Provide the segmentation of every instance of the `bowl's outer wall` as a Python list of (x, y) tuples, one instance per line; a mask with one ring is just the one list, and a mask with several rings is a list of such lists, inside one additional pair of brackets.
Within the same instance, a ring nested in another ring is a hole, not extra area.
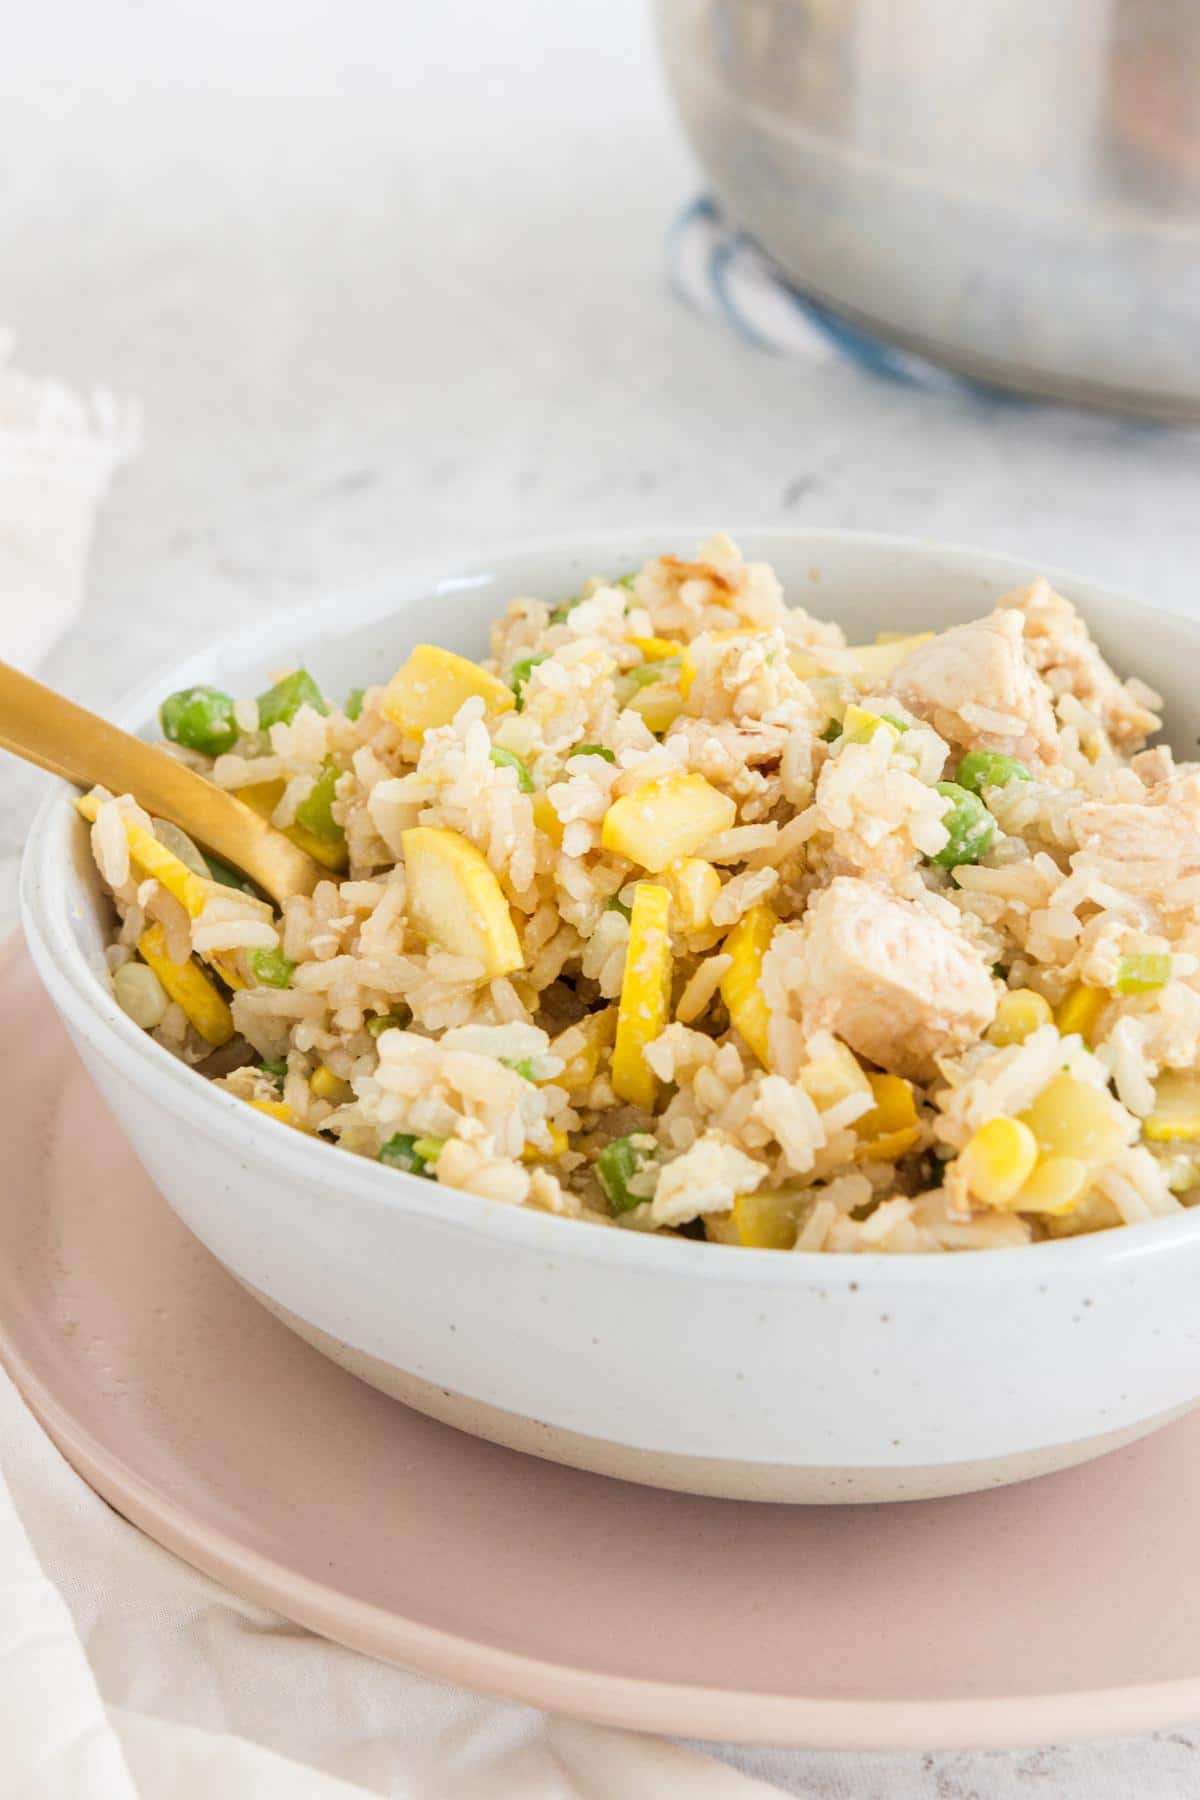
[[(965, 1258), (794, 1258), (645, 1240), (495, 1208), (295, 1139), (172, 1063), (120, 1015), (99, 979), (105, 910), (91, 871), (84, 829), (63, 789), (49, 800), (32, 833), (22, 885), (26, 927), (39, 969), (90, 1071), (157, 1185), (192, 1230), (239, 1278), (326, 1333), (425, 1381), (548, 1425), (635, 1448), (738, 1462), (880, 1469), (1008, 1456), (1119, 1430), (1191, 1402), (1200, 1392), (1200, 1235), (1191, 1219), (1108, 1236), (1109, 1250), (1065, 1244)], [(122, 716), (152, 736), (154, 699), (199, 678), (251, 693), (277, 668), (302, 657), (331, 693), (386, 677), (413, 642), (429, 637), (479, 655), (489, 621), (515, 592), (564, 598), (597, 569), (614, 573), (685, 537), (661, 535), (512, 553), (436, 592), (431, 570), (255, 628), (174, 670)], [(747, 534), (745, 548), (776, 563), (792, 601), (844, 622), (850, 640), (947, 624), (978, 612), (1027, 573), (1015, 564), (962, 551), (832, 534)], [(1200, 714), (1191, 672), (1200, 635), (1192, 624), (1127, 607), (1077, 582), (1067, 582), (1120, 667), (1136, 670), (1167, 693), (1169, 734), (1182, 755), (1198, 738)]]

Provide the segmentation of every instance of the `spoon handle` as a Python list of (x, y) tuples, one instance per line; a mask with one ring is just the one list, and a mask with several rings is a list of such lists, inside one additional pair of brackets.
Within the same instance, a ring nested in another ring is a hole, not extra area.
[(116, 795), (131, 793), (148, 813), (171, 822), (231, 866), (245, 873), (275, 900), (308, 893), (327, 872), (253, 810), (182, 763), (70, 701), (7, 664), (0, 661), (0, 746), (79, 786), (101, 785)]

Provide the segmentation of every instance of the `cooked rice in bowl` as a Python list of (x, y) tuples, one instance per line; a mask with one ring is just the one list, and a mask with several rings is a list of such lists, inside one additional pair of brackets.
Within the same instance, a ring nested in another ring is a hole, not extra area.
[(95, 791), (80, 802), (120, 922), (108, 954), (115, 998), (159, 1043), (262, 1113), (384, 1164), (492, 1199), (629, 1229), (783, 1250), (901, 1253), (1010, 1246), (1149, 1219), (1200, 1199), (1200, 769), (1145, 741), (1159, 729), (1158, 696), (1109, 669), (1070, 602), (1039, 580), (951, 630), (848, 646), (840, 629), (788, 604), (772, 571), (717, 537), (688, 562), (668, 555), (569, 597), (516, 598), (495, 624), (487, 662), (419, 645), (388, 683), (334, 703), (305, 671), (289, 671), (255, 701), (189, 688), (163, 702), (171, 751), (269, 816), (330, 870), (311, 896), (273, 907), (131, 799)]

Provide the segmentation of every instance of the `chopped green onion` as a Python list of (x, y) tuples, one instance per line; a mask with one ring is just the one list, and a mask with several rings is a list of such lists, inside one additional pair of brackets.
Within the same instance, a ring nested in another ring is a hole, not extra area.
[(570, 757), (575, 757), (588, 755), (599, 756), (611, 764), (615, 764), (615, 753), (605, 745), (589, 743), (576, 746), (570, 753)]
[(995, 979), (1002, 980), (1006, 980), (1009, 973), (1008, 967), (1002, 963), (998, 962), (992, 965), (992, 974)]
[(312, 676), (302, 667), (285, 676), (257, 698), (259, 728), (264, 731), (276, 723), (290, 723), (302, 706), (307, 704), (323, 716), (328, 712), (327, 703)]
[(297, 806), (295, 816), (296, 822), (317, 837), (328, 842), (344, 842), (344, 829), (333, 819), (332, 808), (340, 772), (332, 762), (326, 762), (310, 793)]
[(257, 1066), (260, 1071), (281, 1086), (288, 1072), (288, 1066), (286, 1058), (279, 1058), (275, 1059), (266, 1059)]
[(1131, 995), (1154, 991), (1164, 986), (1170, 978), (1172, 959), (1170, 953), (1136, 953), (1123, 956), (1119, 959), (1115, 991), (1124, 995)]
[(678, 672), (681, 666), (681, 657), (675, 656), (644, 663), (625, 672), (624, 680), (634, 692), (641, 689)]
[(447, 1140), (441, 1137), (431, 1136), (424, 1136), (416, 1139), (413, 1146), (415, 1152), (428, 1166), (436, 1163)]
[(516, 773), (518, 788), (522, 793), (532, 793), (534, 789), (533, 781), (527, 766), (521, 757), (512, 751), (500, 746), (493, 746), (490, 752), (490, 760), (497, 767), (513, 769)]
[(657, 1148), (654, 1139), (646, 1134), (634, 1134), (614, 1140), (599, 1153), (595, 1163), (596, 1177), (613, 1213), (618, 1214), (632, 1210), (642, 1203), (646, 1197), (630, 1191), (630, 1181), (657, 1157)]
[(953, 802), (940, 820), (950, 834), (946, 846), (929, 860), (934, 864), (949, 869), (965, 864), (978, 863), (989, 847), (994, 837), (995, 821), (979, 797), (956, 783), (943, 781), (935, 784), (936, 791)]
[(403, 1013), (395, 1011), (374, 1016), (366, 1021), (365, 1029), (372, 1037), (377, 1039), (384, 1032), (391, 1029), (405, 1029), (411, 1021), (411, 1014), (406, 1009)]
[(837, 741), (843, 733), (843, 727), (841, 722), (835, 718), (831, 718), (820, 735), (824, 742), (831, 744)]
[(289, 986), (296, 965), (278, 949), (255, 948), (247, 951), (247, 962), (257, 984), (285, 990)]
[(360, 687), (355, 687), (350, 690), (344, 703), (343, 710), (346, 716), (351, 722), (355, 722), (360, 718), (366, 691)]
[(546, 660), (548, 653), (532, 653), (515, 659), (508, 672), (507, 683), (514, 693), (517, 712), (523, 710), (524, 701), (523, 696), (525, 687), (535, 667)]
[(234, 714), (234, 703), (231, 696), (212, 687), (196, 686), (176, 691), (162, 702), (159, 715), (163, 734), (170, 741), (207, 755), (217, 756), (230, 750), (239, 734)]
[(960, 787), (978, 795), (986, 787), (1003, 787), (1013, 780), (1032, 781), (1031, 772), (1023, 762), (1005, 754), (989, 750), (980, 749), (969, 752), (960, 759), (955, 774), (955, 780)]
[(500, 1059), (504, 1065), (530, 1083), (534, 1083), (538, 1080), (534, 1072), (533, 1059), (527, 1057), (516, 1059), (504, 1058)]
[(407, 1133), (396, 1133), (381, 1146), (378, 1159), (387, 1166), (419, 1176), (428, 1175), (428, 1160), (418, 1147), (419, 1143), (428, 1145), (432, 1140), (418, 1138)]
[(242, 875), (220, 860), (206, 853), (202, 853), (210, 878), (221, 885), (254, 895), (258, 891)]
[(637, 571), (626, 573), (616, 578), (610, 585), (632, 591), (636, 582)]
[(906, 732), (910, 727), (908, 721), (903, 720), (895, 715), (884, 713), (880, 715), (882, 720), (891, 725), (898, 731), (902, 733)]
[(631, 917), (631, 908), (621, 901), (617, 895), (612, 895), (605, 902), (604, 911), (616, 911), (622, 914), (628, 921)]

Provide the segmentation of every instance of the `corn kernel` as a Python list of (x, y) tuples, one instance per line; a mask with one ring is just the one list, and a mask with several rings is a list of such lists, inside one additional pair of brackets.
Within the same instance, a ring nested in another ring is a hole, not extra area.
[(627, 640), (640, 651), (646, 662), (662, 661), (682, 654), (684, 647), (681, 642), (654, 636), (634, 637)]
[(1054, 1217), (1064, 1216), (1074, 1211), (1086, 1194), (1092, 1176), (1087, 1164), (1077, 1158), (1069, 1156), (1057, 1156), (1040, 1159), (1025, 1185), (1012, 1204), (1011, 1210)]
[(547, 1129), (551, 1142), (550, 1150), (542, 1150), (529, 1143), (524, 1146), (521, 1155), (521, 1161), (528, 1163), (533, 1163), (556, 1159), (569, 1148), (569, 1141), (566, 1133), (558, 1127), (548, 1123)]
[(283, 1124), (299, 1129), (297, 1117), (291, 1106), (281, 1100), (270, 1100), (263, 1099), (246, 1102), (253, 1109)]
[(321, 1063), (310, 1079), (310, 1088), (314, 1096), (335, 1105), (343, 1105), (353, 1099), (353, 1090), (350, 1083), (338, 1077), (326, 1064)]
[(994, 1022), (986, 1033), (987, 1041), (1000, 1048), (1022, 1043), (1034, 1031), (1051, 1022), (1053, 1015), (1051, 1007), (1042, 995), (1031, 989), (1024, 988), (1007, 991), (999, 998)]
[(1056, 1009), (1055, 1021), (1061, 1035), (1078, 1034), (1089, 1047), (1093, 1044), (1096, 1025), (1109, 1000), (1109, 995), (1103, 990), (1080, 984), (1075, 985)]
[(1200, 1138), (1200, 1073), (1166, 1070), (1155, 1085), (1155, 1103), (1153, 1111), (1142, 1123), (1143, 1137), (1153, 1142), (1194, 1141)]
[(1038, 1143), (1030, 1127), (1015, 1118), (999, 1117), (990, 1121), (975, 1132), (959, 1156), (959, 1170), (973, 1198), (985, 1205), (1003, 1208), (1011, 1206), (1033, 1172), (1038, 1159)]
[(708, 1216), (705, 1222), (708, 1240), (739, 1247), (786, 1250), (794, 1246), (797, 1233), (798, 1209), (803, 1202), (803, 1195), (761, 1191), (736, 1198), (729, 1213)]

